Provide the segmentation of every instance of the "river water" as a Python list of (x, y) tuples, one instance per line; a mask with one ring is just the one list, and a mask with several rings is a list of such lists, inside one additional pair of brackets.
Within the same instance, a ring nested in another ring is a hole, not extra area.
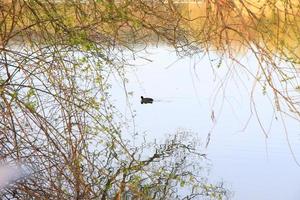
[[(134, 67), (128, 68), (127, 77), (129, 81), (126, 85), (127, 93), (133, 93), (127, 98), (125, 94), (124, 89), (120, 81), (115, 81), (112, 85), (112, 97), (125, 118), (130, 121), (132, 113), (136, 115), (134, 122), (136, 131), (145, 133), (147, 140), (161, 139), (179, 129), (185, 129), (199, 135), (204, 147), (210, 134), (208, 146), (204, 150), (211, 162), (212, 166), (209, 178), (216, 181), (224, 181), (226, 186), (234, 193), (233, 199), (240, 200), (271, 200), (278, 199), (293, 200), (300, 199), (300, 167), (296, 164), (300, 159), (300, 122), (287, 117), (283, 118), (288, 131), (285, 131), (280, 115), (274, 111), (273, 107), (267, 96), (269, 91), (264, 95), (262, 89), (257, 86), (252, 94), (261, 123), (269, 137), (266, 137), (255, 114), (250, 98), (254, 80), (242, 69), (229, 70), (225, 63), (217, 68), (209, 64), (216, 62), (215, 58), (198, 55), (191, 57), (180, 58), (167, 47), (149, 48), (147, 53), (141, 54), (131, 61)], [(254, 70), (257, 63), (252, 55), (244, 55), (250, 70)], [(154, 104), (140, 104), (140, 95), (154, 98)]]

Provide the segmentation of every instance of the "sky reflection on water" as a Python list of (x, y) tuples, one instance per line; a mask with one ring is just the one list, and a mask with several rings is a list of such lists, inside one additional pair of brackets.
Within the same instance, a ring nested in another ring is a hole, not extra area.
[[(217, 75), (213, 73), (207, 58), (200, 59), (196, 57), (180, 59), (167, 48), (161, 47), (149, 49), (150, 54), (145, 54), (152, 62), (140, 59), (131, 62), (135, 65), (128, 73), (127, 92), (133, 92), (133, 96), (129, 98), (131, 104), (131, 108), (136, 115), (135, 121), (136, 131), (145, 132), (148, 140), (161, 139), (167, 134), (174, 132), (179, 128), (190, 130), (199, 135), (204, 146), (208, 134), (211, 130), (211, 139), (206, 151), (213, 166), (210, 176), (214, 181), (223, 180), (234, 193), (234, 200), (267, 200), (280, 199), (291, 200), (300, 199), (300, 168), (292, 157), (292, 151), (300, 162), (300, 122), (285, 117), (285, 122), (288, 129), (288, 140), (282, 124), (281, 120), (275, 120), (274, 112), (271, 104), (258, 87), (254, 94), (258, 112), (262, 122), (268, 131), (268, 140), (264, 135), (254, 114), (250, 119), (248, 125), (244, 130), (250, 115), (250, 92), (253, 85), (253, 80), (244, 70), (238, 70), (231, 75), (225, 89), (215, 95), (221, 81), (228, 71), (225, 67), (216, 68)], [(130, 110), (122, 86), (114, 82), (112, 89), (112, 96), (121, 112), (130, 120)], [(155, 101), (152, 105), (140, 105), (140, 95), (153, 97)], [(249, 56), (248, 61), (248, 66), (255, 66), (255, 60)], [(216, 125), (211, 120), (212, 110), (216, 118)], [(290, 149), (287, 141), (290, 142), (292, 150)], [(214, 98), (216, 102), (213, 106)]]

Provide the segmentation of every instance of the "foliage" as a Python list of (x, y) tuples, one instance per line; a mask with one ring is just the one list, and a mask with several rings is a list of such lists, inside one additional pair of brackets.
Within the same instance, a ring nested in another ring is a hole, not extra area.
[[(105, 0), (69, 0), (63, 1), (41, 0), (6, 0), (0, 2), (0, 105), (1, 156), (4, 163), (17, 161), (28, 164), (33, 173), (31, 177), (3, 191), (2, 198), (41, 199), (120, 199), (126, 195), (130, 198), (145, 199), (149, 198), (160, 199), (184, 198), (188, 199), (204, 197), (219, 199), (225, 198), (228, 194), (222, 185), (214, 185), (201, 178), (202, 155), (195, 151), (196, 146), (187, 137), (184, 145), (180, 134), (169, 140), (162, 146), (153, 144), (152, 155), (146, 143), (136, 147), (125, 139), (121, 124), (116, 119), (117, 113), (109, 99), (109, 78), (114, 75), (124, 78), (126, 62), (125, 52), (131, 51), (133, 54), (140, 49), (162, 42), (174, 48), (180, 56), (194, 55), (200, 52), (209, 55), (214, 51), (221, 55), (215, 68), (220, 68), (224, 66), (223, 58), (229, 58), (233, 64), (227, 67), (230, 73), (242, 68), (254, 78), (254, 89), (259, 85), (264, 94), (270, 90), (274, 93), (270, 98), (276, 112), (285, 113), (299, 121), (300, 116), (299, 91), (299, 47), (299, 3), (292, 1), (258, 1), (225, 0), (219, 1), (206, 0), (201, 3), (179, 4), (172, 1), (159, 1), (127, 0), (123, 1)], [(244, 51), (250, 51), (256, 59), (257, 66), (255, 74), (237, 58)], [(189, 194), (179, 191), (182, 186)], [(254, 99), (251, 108), (256, 112)], [(195, 160), (201, 163), (190, 162)]]
[[(178, 40), (169, 34), (184, 31), (180, 29), (172, 30), (177, 22), (169, 19), (180, 19), (175, 12), (170, 10), (163, 2), (153, 3), (126, 1), (117, 4), (112, 1), (48, 1), (32, 0), (28, 1), (18, 0), (1, 2), (0, 35), (1, 46), (0, 51), (0, 106), (1, 157), (3, 162), (21, 162), (30, 170), (31, 176), (1, 191), (1, 199), (184, 199), (202, 198), (221, 199), (228, 197), (228, 193), (221, 184), (213, 184), (208, 182), (202, 173), (205, 167), (205, 155), (200, 153), (192, 138), (185, 133), (179, 132), (162, 144), (149, 144), (133, 145), (122, 130), (122, 125), (116, 118), (119, 114), (109, 100), (109, 77), (115, 74), (124, 78), (124, 67), (126, 61), (122, 53), (126, 47), (134, 53), (133, 44), (147, 45), (150, 37), (162, 38), (175, 46)], [(163, 19), (163, 24), (157, 24)]]

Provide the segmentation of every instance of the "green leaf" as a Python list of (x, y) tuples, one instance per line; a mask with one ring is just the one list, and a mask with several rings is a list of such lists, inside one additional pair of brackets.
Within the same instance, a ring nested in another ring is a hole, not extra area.
[(30, 110), (30, 112), (35, 112), (36, 110), (36, 103), (34, 102), (28, 102), (26, 103), (25, 104), (26, 108)]
[[(12, 101), (17, 98), (18, 95), (18, 92), (17, 91), (15, 91), (9, 95), (11, 96), (11, 101)], [(0, 89), (1, 90), (1, 89)], [(1, 92), (1, 91), (0, 92)]]
[(35, 95), (35, 90), (31, 88), (30, 88), (27, 93), (26, 96), (28, 99)]
[(185, 181), (181, 180), (180, 183), (180, 187), (184, 187), (185, 185)]

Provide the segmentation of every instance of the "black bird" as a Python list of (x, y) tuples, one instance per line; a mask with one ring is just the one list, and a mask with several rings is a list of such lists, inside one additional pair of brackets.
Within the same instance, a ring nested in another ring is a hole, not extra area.
[(151, 98), (144, 98), (142, 95), (141, 97), (141, 104), (147, 104), (148, 103), (152, 104), (153, 103), (153, 99)]

